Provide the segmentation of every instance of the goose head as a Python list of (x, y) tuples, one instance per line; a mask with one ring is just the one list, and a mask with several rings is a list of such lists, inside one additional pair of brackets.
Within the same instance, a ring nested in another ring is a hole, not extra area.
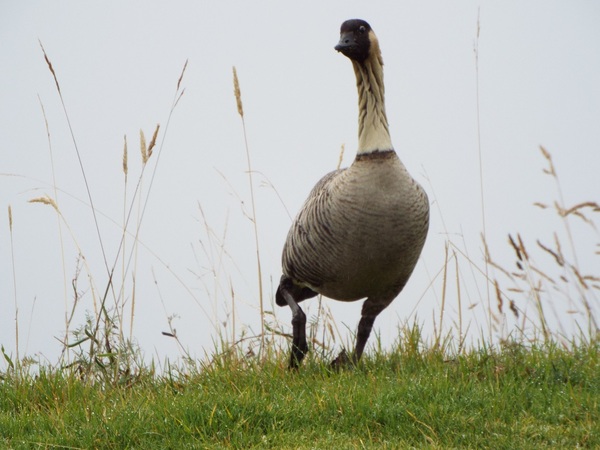
[(371, 27), (366, 21), (359, 19), (351, 19), (342, 23), (340, 31), (340, 39), (335, 49), (357, 63), (364, 63), (372, 55), (379, 53), (379, 48), (378, 41)]

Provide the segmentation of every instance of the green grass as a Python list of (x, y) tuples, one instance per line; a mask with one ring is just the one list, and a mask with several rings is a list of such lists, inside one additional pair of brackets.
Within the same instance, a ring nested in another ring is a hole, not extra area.
[(332, 373), (322, 362), (310, 357), (298, 373), (285, 370), (285, 355), (275, 355), (262, 362), (234, 355), (214, 362), (211, 366), (157, 376), (146, 369), (128, 384), (86, 383), (69, 371), (43, 371), (37, 376), (18, 377), (7, 373), (0, 385), (0, 446), (10, 448), (353, 448), (551, 448), (600, 447), (600, 361), (598, 344), (585, 344), (566, 349), (548, 345), (526, 348), (518, 344), (506, 345), (500, 350), (478, 349), (453, 357), (436, 350), (424, 350), (408, 342), (387, 353), (370, 355), (355, 369)]

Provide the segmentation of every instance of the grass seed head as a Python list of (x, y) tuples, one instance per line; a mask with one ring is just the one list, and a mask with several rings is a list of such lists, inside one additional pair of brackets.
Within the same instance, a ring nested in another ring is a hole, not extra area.
[(148, 157), (149, 158), (150, 158), (152, 154), (153, 149), (155, 146), (158, 133), (160, 126), (160, 124), (157, 124), (149, 145), (148, 146), (148, 151), (147, 149)]
[(242, 118), (244, 117), (242, 101), (241, 96), (241, 92), (238, 79), (237, 72), (235, 66), (233, 68), (234, 94), (236, 99), (237, 109), (239, 114)]
[(494, 286), (496, 293), (497, 301), (497, 305), (498, 309), (501, 314), (503, 313), (503, 302), (501, 293), (499, 285), (497, 280), (494, 280)]
[(59, 210), (58, 206), (54, 200), (54, 199), (48, 196), (42, 196), (44, 197), (39, 197), (29, 200), (29, 203), (39, 203), (51, 206), (52, 207), (58, 212), (59, 212)]
[(123, 158), (122, 163), (123, 167), (123, 171), (126, 177), (128, 173), (128, 163), (127, 144), (127, 139), (125, 134), (124, 139), (124, 143)]
[(147, 164), (146, 163), (148, 159), (148, 155), (146, 141), (145, 136), (142, 129), (140, 129), (140, 148), (142, 159), (143, 164)]

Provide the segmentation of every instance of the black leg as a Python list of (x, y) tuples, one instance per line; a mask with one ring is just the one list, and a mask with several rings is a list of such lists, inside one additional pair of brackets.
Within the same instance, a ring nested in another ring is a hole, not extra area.
[(360, 361), (367, 342), (370, 335), (376, 318), (389, 304), (398, 292), (394, 292), (394, 295), (387, 295), (383, 297), (370, 297), (364, 302), (361, 315), (361, 319), (358, 325), (355, 348), (353, 353), (350, 358), (344, 350), (340, 354), (330, 365), (336, 369), (354, 364), (355, 365)]
[(331, 362), (331, 368), (336, 370), (353, 365), (356, 365), (359, 361), (362, 355), (373, 326), (376, 317), (363, 316), (360, 321), (358, 327), (355, 349), (351, 357), (348, 355), (345, 349), (341, 351), (339, 355)]
[(361, 315), (362, 316), (358, 326), (355, 351), (352, 356), (352, 362), (356, 364), (360, 360), (365, 348), (368, 339), (371, 333), (375, 319), (391, 302), (395, 297), (399, 291), (394, 290), (393, 294), (380, 297), (370, 297), (364, 302)]
[(306, 354), (308, 350), (308, 347), (306, 339), (306, 315), (298, 305), (297, 310), (292, 318), (293, 334), (292, 349), (289, 366), (290, 369), (297, 369)]
[(290, 369), (296, 369), (299, 365), (308, 351), (308, 347), (306, 339), (306, 316), (298, 304), (289, 291), (285, 286), (280, 285), (280, 286), (278, 291), (288, 304), (292, 312), (292, 322), (293, 332), (292, 349), (289, 366)]
[(357, 334), (355, 351), (354, 351), (352, 359), (354, 363), (358, 363), (362, 355), (367, 341), (370, 335), (376, 316), (363, 316), (360, 321), (358, 327)]

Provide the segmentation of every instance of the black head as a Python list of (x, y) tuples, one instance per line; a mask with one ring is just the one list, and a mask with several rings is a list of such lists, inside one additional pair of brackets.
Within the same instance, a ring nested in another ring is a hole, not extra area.
[(371, 46), (371, 40), (372, 30), (370, 26), (366, 21), (358, 19), (352, 19), (344, 22), (341, 26), (339, 43), (335, 46), (335, 50), (339, 51), (349, 58), (358, 62), (363, 62), (368, 58)]

